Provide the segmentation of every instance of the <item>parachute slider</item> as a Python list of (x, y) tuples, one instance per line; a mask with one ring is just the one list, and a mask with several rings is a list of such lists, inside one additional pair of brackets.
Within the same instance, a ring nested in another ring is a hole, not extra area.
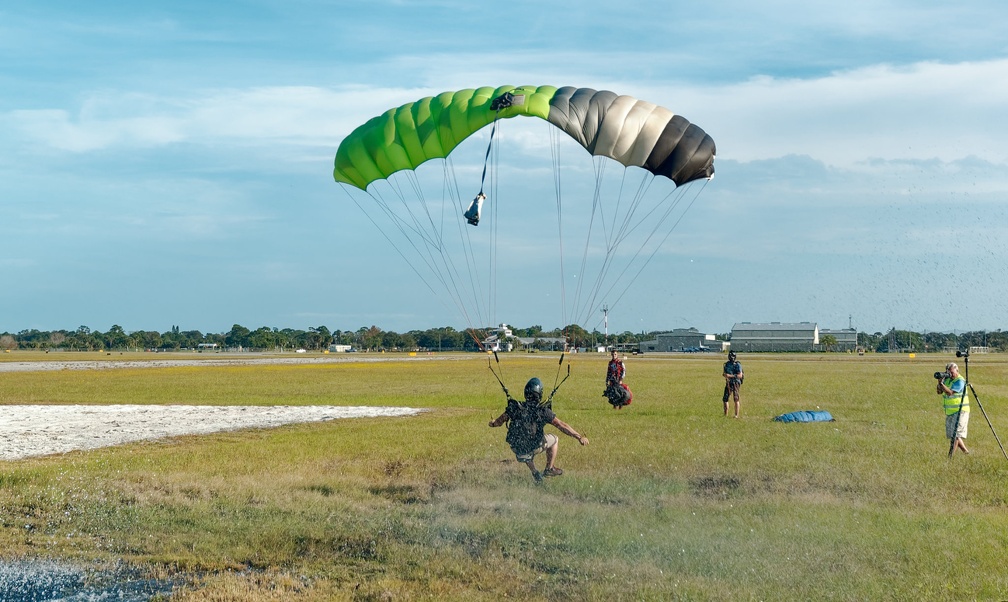
[(473, 200), (468, 208), (463, 215), (470, 225), (477, 226), (481, 216), (482, 205), (486, 197), (483, 192), (479, 192)]
[(500, 111), (501, 109), (513, 106), (524, 106), (525, 94), (515, 95), (508, 91), (491, 101), (490, 109), (493, 111)]

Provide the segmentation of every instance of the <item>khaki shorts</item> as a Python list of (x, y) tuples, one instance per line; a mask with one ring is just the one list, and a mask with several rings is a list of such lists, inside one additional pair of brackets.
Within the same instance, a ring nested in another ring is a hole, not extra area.
[(527, 454), (519, 455), (515, 455), (518, 462), (526, 462), (533, 459), (535, 455), (544, 452), (558, 443), (558, 438), (555, 434), (549, 433), (544, 435), (544, 441), (539, 447)]
[[(965, 439), (967, 436), (969, 416), (969, 412), (965, 412), (946, 416), (946, 436), (948, 439), (959, 438)], [(958, 430), (956, 435), (956, 429), (957, 417), (958, 419)]]

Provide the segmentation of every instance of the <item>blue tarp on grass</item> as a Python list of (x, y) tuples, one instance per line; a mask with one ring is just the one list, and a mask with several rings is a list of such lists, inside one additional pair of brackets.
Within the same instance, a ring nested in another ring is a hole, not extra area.
[(827, 411), (815, 410), (817, 411), (797, 411), (784, 414), (777, 416), (772, 420), (783, 422), (807, 422), (830, 421), (834, 420), (830, 413)]

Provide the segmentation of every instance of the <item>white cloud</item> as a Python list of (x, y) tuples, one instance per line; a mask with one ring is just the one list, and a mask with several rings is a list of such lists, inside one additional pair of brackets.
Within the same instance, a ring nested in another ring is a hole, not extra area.
[(696, 89), (680, 95), (698, 123), (716, 138), (720, 157), (744, 161), (804, 154), (832, 165), (852, 168), (865, 161), (937, 158), (945, 162), (976, 156), (998, 163), (1008, 162), (1008, 123), (999, 116), (1008, 97), (1008, 59), (958, 64), (920, 63), (905, 67), (878, 65), (811, 79), (788, 79), (761, 77), (730, 85)]

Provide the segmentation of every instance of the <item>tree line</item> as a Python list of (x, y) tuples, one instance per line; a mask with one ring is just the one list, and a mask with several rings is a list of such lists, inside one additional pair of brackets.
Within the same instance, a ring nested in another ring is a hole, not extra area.
[[(458, 330), (449, 326), (400, 333), (384, 330), (374, 325), (353, 330), (331, 330), (324, 325), (305, 329), (261, 327), (253, 330), (235, 323), (229, 331), (221, 333), (203, 333), (197, 330), (182, 330), (178, 325), (165, 332), (143, 330), (127, 332), (119, 325), (113, 325), (106, 333), (81, 326), (74, 330), (41, 331), (34, 329), (0, 333), (0, 349), (85, 351), (116, 350), (180, 351), (216, 345), (218, 349), (260, 351), (328, 350), (330, 345), (345, 345), (361, 351), (480, 351), (482, 341), (492, 330)], [(858, 333), (858, 347), (868, 352), (935, 352), (984, 346), (991, 351), (1008, 351), (1008, 331), (973, 331), (961, 333), (918, 332), (893, 328), (887, 332)], [(664, 332), (604, 334), (596, 330), (588, 331), (577, 325), (545, 331), (539, 324), (528, 327), (511, 329), (514, 336), (534, 339), (533, 348), (549, 349), (546, 339), (565, 337), (570, 346), (591, 348), (600, 345), (632, 346)], [(717, 340), (730, 341), (730, 333), (715, 334)], [(821, 350), (828, 351), (828, 345), (821, 341)]]
[[(34, 329), (0, 334), (0, 349), (85, 351), (116, 350), (178, 351), (199, 349), (215, 345), (219, 349), (254, 351), (293, 351), (299, 349), (321, 351), (329, 349), (330, 345), (345, 345), (361, 351), (479, 351), (483, 340), (492, 330), (458, 330), (449, 326), (400, 333), (384, 330), (374, 325), (353, 330), (331, 330), (325, 326), (310, 327), (305, 330), (289, 328), (279, 329), (264, 326), (254, 330), (235, 323), (229, 331), (221, 333), (203, 333), (197, 330), (183, 330), (175, 325), (165, 332), (143, 330), (127, 332), (119, 325), (114, 325), (105, 333), (82, 325), (75, 330), (42, 331)], [(607, 336), (598, 332), (589, 332), (576, 325), (545, 332), (540, 325), (524, 328), (511, 328), (513, 336), (534, 339), (533, 347), (548, 349), (547, 339), (565, 336), (571, 346), (584, 347), (605, 343)], [(637, 344), (644, 335), (627, 332), (619, 335), (609, 334), (608, 344)]]

